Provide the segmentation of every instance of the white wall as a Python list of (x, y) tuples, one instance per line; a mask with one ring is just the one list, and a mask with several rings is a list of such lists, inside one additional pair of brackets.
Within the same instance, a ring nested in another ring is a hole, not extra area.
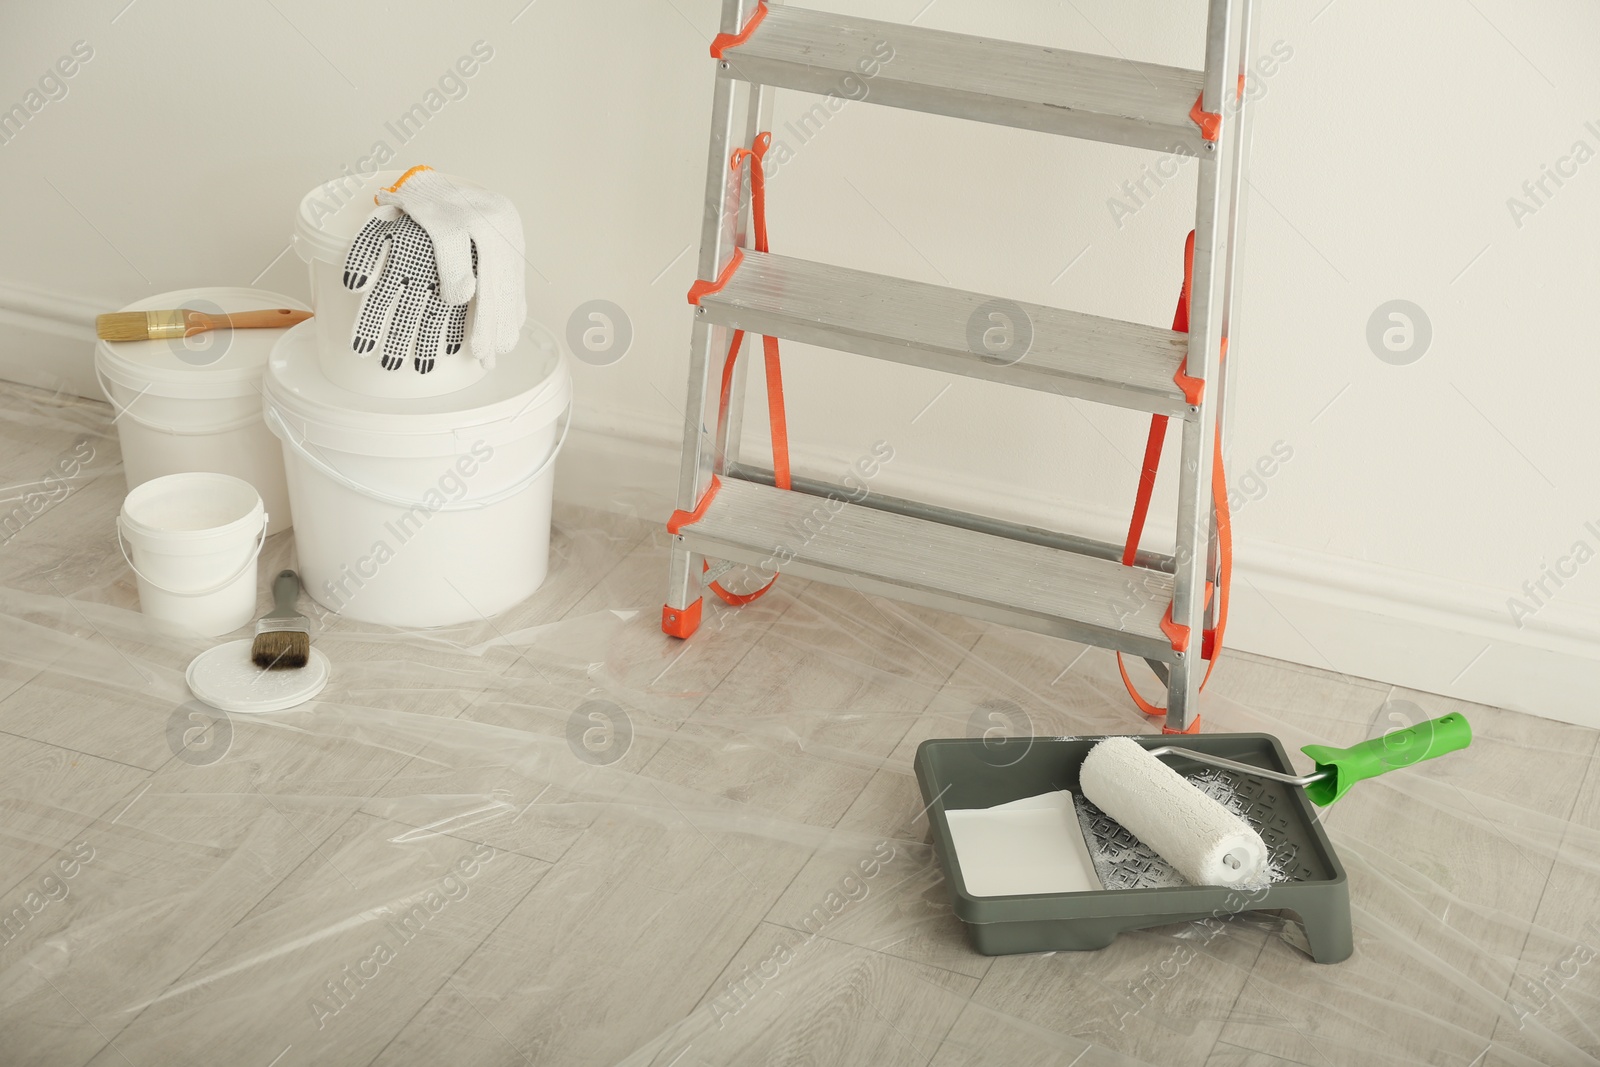
[[(1237, 481), (1275, 448), (1291, 451), (1240, 510), (1234, 644), (1284, 658), (1575, 720), (1599, 722), (1581, 682), (1600, 662), (1600, 563), (1586, 564), (1519, 627), (1506, 602), (1581, 541), (1600, 551), (1593, 409), (1600, 372), (1587, 310), (1599, 283), (1600, 71), (1591, 60), (1600, 10), (1585, 2), (1263, 0), (1258, 53), (1291, 53), (1261, 82), (1242, 303), (1230, 350), (1237, 381), (1227, 467)], [(302, 266), (286, 250), (292, 209), (303, 192), (386, 143), (400, 166), (421, 161), (474, 177), (515, 197), (527, 223), (532, 313), (560, 333), (578, 304), (603, 297), (627, 310), (636, 340), (618, 364), (577, 367), (580, 425), (563, 492), (661, 509), (673, 484), (713, 68), (705, 50), (719, 17), (715, 0), (507, 0), (467, 5), (148, 0), (8, 6), (0, 19), (0, 107), (10, 107), (80, 40), (94, 54), (0, 151), (0, 371), (17, 379), (87, 385), (89, 313), (181, 285), (252, 284), (306, 296)], [(776, 127), (796, 155), (772, 182), (772, 242), (781, 252), (1166, 325), (1193, 207), (1192, 166), (1119, 226), (1107, 203), (1151, 155), (851, 104), (805, 145), (783, 129), (806, 99), (782, 93)], [(878, 485), (1119, 538), (1143, 441), (1143, 420), (1130, 414), (790, 345), (785, 370), (798, 466), (832, 474), (881, 437), (897, 449)], [(892, 20), (1198, 67), (1203, 19), (1201, 0), (1005, 0), (834, 0), (829, 6)], [(1432, 324), (1431, 347), (1409, 366), (1380, 362), (1364, 336), (1373, 310), (1395, 298), (1419, 304)], [(480, 40), (494, 55), (408, 144), (386, 128)], [(1528, 213), (1507, 204), (1582, 142), (1585, 162)], [(1151, 534), (1170, 522), (1170, 488)], [(753, 404), (752, 448), (765, 447)]]

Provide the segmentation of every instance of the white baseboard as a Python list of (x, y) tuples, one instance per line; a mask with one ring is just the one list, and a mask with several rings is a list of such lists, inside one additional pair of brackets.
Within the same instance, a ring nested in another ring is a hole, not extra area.
[(664, 523), (674, 507), (679, 451), (676, 439), (668, 441), (659, 425), (638, 433), (611, 426), (598, 426), (578, 414), (557, 464), (556, 495), (561, 502), (603, 510), (633, 514), (652, 522)]
[[(1274, 543), (1240, 538), (1236, 546), (1234, 600), (1227, 643), (1232, 647), (1283, 660), (1600, 729), (1600, 703), (1594, 700), (1590, 673), (1600, 671), (1600, 612), (1550, 603), (1519, 627), (1508, 614), (1503, 591)], [(558, 466), (557, 493), (564, 501), (664, 521), (674, 506), (681, 427), (658, 419), (579, 416)], [(99, 398), (93, 372), (93, 316), (109, 304), (61, 296), (0, 280), (0, 379)], [(902, 460), (894, 465), (895, 492), (999, 517), (1041, 521), (1036, 502), (1020, 487), (911, 468)], [(1125, 531), (1125, 515), (1075, 508), (1071, 520), (1075, 532), (1119, 542)], [(841, 454), (826, 465), (842, 469), (855, 457)]]
[(94, 319), (97, 313), (115, 309), (119, 303), (93, 301), (44, 291), (0, 279), (0, 378), (58, 392), (102, 398), (93, 371)]
[[(1504, 591), (1264, 541), (1241, 539), (1236, 544), (1232, 611), (1227, 638), (1229, 647), (1308, 666), (1600, 729), (1600, 704), (1593, 700), (1591, 672), (1600, 672), (1600, 613), (1550, 604), (1519, 627), (1507, 613)], [(562, 500), (612, 510), (624, 509), (659, 522), (671, 512), (678, 473), (679, 427), (649, 420), (629, 420), (624, 424), (576, 426), (562, 460), (556, 489)], [(951, 476), (948, 472), (914, 471), (897, 461), (895, 494), (929, 498), (979, 513), (1039, 522), (1038, 505), (1019, 488)], [(1074, 509), (1073, 532), (1119, 542), (1127, 531), (1125, 515)], [(852, 457), (839, 456), (840, 469)]]

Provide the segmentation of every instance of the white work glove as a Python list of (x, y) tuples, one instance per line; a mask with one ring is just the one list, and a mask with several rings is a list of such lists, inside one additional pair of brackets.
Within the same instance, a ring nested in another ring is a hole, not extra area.
[[(446, 301), (441, 296), (433, 246), (427, 232), (407, 215), (392, 207), (380, 207), (360, 230), (348, 253), (343, 276), (344, 285), (351, 290), (369, 289), (361, 303), (353, 330), (352, 348), (365, 357), (383, 340), (382, 365), (387, 370), (399, 370), (407, 355), (414, 355), (414, 368), (421, 374), (433, 370), (443, 334), (446, 355), (461, 350), (467, 301)], [(380, 274), (377, 269), (385, 244), (389, 247)]]
[(379, 203), (400, 208), (429, 234), (436, 259), (440, 298), (449, 305), (473, 300), (474, 312), (468, 340), (471, 353), (487, 367), (493, 367), (496, 355), (508, 353), (516, 346), (526, 315), (524, 283), (525, 243), (519, 214), (507, 198), (489, 190), (458, 184), (435, 171), (424, 168), (402, 180), (396, 189), (377, 193)]

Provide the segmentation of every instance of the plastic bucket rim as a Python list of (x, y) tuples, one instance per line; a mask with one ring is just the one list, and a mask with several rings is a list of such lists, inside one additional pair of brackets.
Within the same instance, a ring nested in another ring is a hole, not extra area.
[[(335, 185), (338, 179), (331, 179), (312, 188), (303, 195), (296, 208), (294, 228), (291, 243), (298, 258), (308, 264), (315, 260), (341, 267), (360, 226), (348, 236), (335, 235), (311, 220), (307, 208), (312, 199)], [(352, 199), (358, 200), (382, 187), (384, 177), (390, 175), (397, 178), (404, 173), (403, 169), (386, 167), (367, 174), (349, 175), (362, 184)], [(465, 185), (482, 188), (478, 183), (452, 174), (447, 176), (453, 181)], [(344, 210), (352, 200), (347, 198), (328, 214), (335, 215)], [(368, 214), (378, 206), (374, 204)]]
[[(262, 388), (263, 414), (270, 413), (295, 426), (301, 438), (315, 439), (323, 430), (365, 442), (367, 451), (341, 447), (337, 450), (379, 458), (393, 458), (393, 453), (380, 442), (398, 439), (416, 441), (432, 437), (458, 439), (466, 435), (481, 436), (499, 428), (507, 431), (501, 441), (521, 440), (558, 423), (574, 402), (572, 375), (565, 354), (558, 351), (553, 370), (528, 391), (489, 404), (456, 412), (435, 412), (427, 416), (440, 424), (417, 427), (416, 416), (400, 412), (372, 412), (340, 407), (289, 392), (267, 374)], [(473, 412), (492, 412), (499, 407), (507, 411), (471, 418)], [(509, 410), (512, 402), (522, 402), (514, 412)], [(534, 418), (542, 411), (547, 417)]]
[[(265, 373), (265, 359), (259, 366), (231, 368), (225, 371), (214, 371), (197, 366), (192, 373), (177, 372), (154, 374), (141, 373), (142, 366), (109, 353), (98, 345), (94, 362), (97, 375), (112, 383), (129, 389), (172, 398), (204, 400), (247, 396), (260, 390), (257, 383)], [(103, 346), (111, 342), (99, 342)]]
[[(570, 371), (564, 355), (559, 357), (558, 365), (548, 376), (526, 392), (491, 404), (456, 412), (431, 414), (450, 425), (416, 429), (405, 425), (406, 420), (414, 420), (416, 416), (401, 412), (361, 412), (369, 422), (357, 426), (353, 420), (339, 420), (339, 416), (352, 414), (352, 409), (285, 391), (268, 376), (261, 391), (265, 403), (276, 406), (281, 412), (306, 421), (318, 423), (320, 427), (386, 436), (413, 437), (487, 427), (499, 424), (513, 425), (527, 418), (527, 412), (558, 402), (563, 408), (571, 397), (557, 394), (570, 393), (572, 384)], [(455, 417), (483, 411), (526, 397), (525, 403), (516, 413), (508, 415), (491, 415), (467, 421)]]
[[(208, 540), (226, 538), (253, 527), (257, 522), (265, 529), (267, 515), (261, 494), (250, 482), (232, 475), (203, 471), (173, 473), (148, 480), (128, 492), (118, 516), (119, 524), (126, 526), (130, 534), (150, 542), (192, 545)], [(222, 524), (197, 530), (175, 530), (154, 525), (131, 514), (129, 508), (130, 502), (137, 506), (159, 489), (169, 487), (177, 480), (204, 481), (241, 486), (248, 488), (254, 499), (243, 515)]]
[[(125, 417), (134, 423), (161, 434), (184, 437), (218, 435), (244, 429), (262, 420), (259, 405), (227, 421), (194, 425), (167, 424), (154, 421), (133, 411), (134, 404), (143, 396), (154, 395), (163, 399), (194, 400), (228, 400), (248, 398), (254, 391), (208, 397), (182, 396), (158, 392), (148, 386), (125, 403), (120, 401), (110, 386), (117, 385), (129, 390), (132, 386), (105, 378), (97, 361), (95, 368), (96, 377), (103, 394), (116, 413), (112, 422), (117, 422)], [(196, 405), (188, 405), (182, 410), (193, 409)]]
[(126, 521), (120, 514), (117, 519), (116, 529), (119, 548), (125, 561), (137, 580), (164, 594), (186, 598), (199, 598), (212, 596), (230, 588), (255, 567), (263, 551), (267, 534), (268, 516), (263, 512), (259, 532), (254, 539), (254, 546), (244, 563), (225, 579), (210, 586), (197, 590), (179, 590), (160, 584), (140, 570), (129, 551), (125, 531)]
[[(409, 508), (422, 503), (392, 495), (363, 484), (342, 470), (334, 462), (314, 456), (303, 440), (295, 440), (278, 410), (268, 405), (264, 410), (266, 426), (288, 451), (300, 458), (313, 471), (328, 480), (366, 498), (397, 507)], [(523, 475), (510, 485), (478, 498), (465, 498), (449, 502), (434, 511), (455, 512), (483, 510), (514, 497), (531, 488), (550, 473), (558, 459), (572, 426), (572, 400), (569, 396), (562, 410), (564, 418), (558, 419), (560, 427), (547, 455), (530, 473)], [(557, 422), (541, 423), (537, 430), (518, 436), (518, 441), (555, 427)], [(390, 459), (399, 457), (352, 453), (370, 458)], [(433, 458), (448, 459), (450, 454), (435, 453)]]

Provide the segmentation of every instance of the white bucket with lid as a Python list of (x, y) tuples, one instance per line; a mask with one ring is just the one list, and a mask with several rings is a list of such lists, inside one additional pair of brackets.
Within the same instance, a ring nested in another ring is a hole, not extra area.
[[(333, 385), (366, 396), (398, 398), (440, 396), (466, 388), (485, 376), (485, 370), (464, 344), (458, 354), (441, 354), (430, 372), (418, 373), (410, 359), (394, 370), (385, 370), (380, 363), (381, 348), (363, 356), (352, 350), (352, 336), (358, 310), (367, 290), (358, 293), (343, 286), (344, 266), (353, 240), (376, 209), (374, 193), (397, 182), (405, 171), (388, 169), (367, 177), (349, 176), (331, 181), (306, 193), (297, 210), (293, 242), (297, 255), (309, 265), (319, 358), (325, 375)], [(476, 187), (476, 183), (450, 175), (450, 180), (464, 186)]]
[[(270, 535), (291, 527), (291, 516), (281, 451), (261, 419), (261, 380), (269, 353), (285, 331), (274, 329), (215, 330), (180, 339), (96, 343), (95, 366), (102, 390), (113, 405), (127, 484), (131, 491), (151, 479), (170, 474), (203, 471), (232, 475), (250, 483), (260, 495), (271, 518)], [(188, 309), (214, 313), (289, 307), (304, 310), (304, 303), (280, 294), (254, 289), (213, 287), (180, 290), (146, 298), (129, 305), (124, 311)]]
[(267, 517), (260, 495), (250, 483), (230, 475), (206, 472), (170, 474), (144, 482), (128, 494), (116, 523), (122, 553), (136, 576), (142, 612), (148, 617), (206, 636), (218, 636), (235, 630), (251, 621), (257, 601), (257, 560), (266, 536)]
[(307, 591), (321, 606), (359, 620), (399, 627), (448, 626), (496, 615), (536, 592), (547, 572), (555, 461), (570, 422), (571, 378), (558, 344), (547, 331), (531, 322), (520, 345), (479, 382), (447, 397), (399, 399), (357, 395), (328, 380), (317, 357), (318, 337), (309, 322), (287, 332), (270, 359), (264, 387), (267, 424), (281, 439), (296, 522), (297, 563)]

